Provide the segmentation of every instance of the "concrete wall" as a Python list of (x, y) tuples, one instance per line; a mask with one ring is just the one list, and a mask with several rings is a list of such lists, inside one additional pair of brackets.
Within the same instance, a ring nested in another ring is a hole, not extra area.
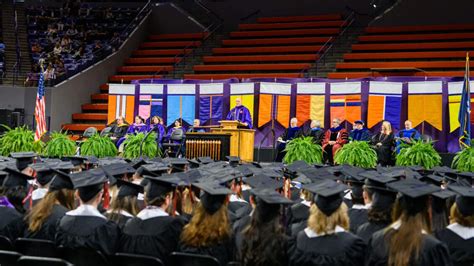
[(150, 23), (150, 34), (167, 33), (181, 33), (202, 32), (205, 28), (200, 26), (197, 22), (192, 19), (185, 11), (172, 4), (168, 3), (164, 3), (162, 4), (158, 4), (153, 7), (153, 11), (152, 16)]

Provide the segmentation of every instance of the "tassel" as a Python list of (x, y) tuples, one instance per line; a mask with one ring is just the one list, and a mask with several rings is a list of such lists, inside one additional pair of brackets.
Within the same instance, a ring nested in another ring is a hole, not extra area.
[[(30, 187), (26, 196), (22, 201), (23, 206), (28, 200), (29, 202), (29, 208), (31, 208), (33, 204), (32, 199), (32, 193), (34, 189), (34, 185), (30, 185)], [(32, 176), (33, 176), (35, 181), (36, 181), (37, 172), (35, 171), (33, 171)]]
[(107, 181), (105, 184), (104, 182), (104, 196), (103, 205), (104, 209), (108, 210), (109, 208), (110, 202), (109, 185)]

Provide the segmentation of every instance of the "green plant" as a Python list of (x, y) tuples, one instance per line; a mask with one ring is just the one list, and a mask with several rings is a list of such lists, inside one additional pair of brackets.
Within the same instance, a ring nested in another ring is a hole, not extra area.
[(365, 168), (372, 168), (376, 167), (377, 163), (377, 153), (367, 142), (363, 141), (353, 141), (346, 144), (340, 149), (336, 153), (334, 157), (334, 162), (341, 165), (344, 164)]
[(283, 159), (284, 163), (290, 164), (295, 161), (302, 160), (308, 163), (322, 163), (322, 150), (321, 146), (314, 143), (312, 137), (299, 137), (301, 138), (296, 138), (290, 141), (286, 144), (285, 151), (286, 153)]
[(146, 138), (147, 139), (143, 142), (146, 135), (143, 133), (139, 133), (135, 135), (131, 135), (127, 136), (127, 138), (124, 143), (125, 149), (124, 147), (123, 157), (127, 159), (135, 159), (140, 157), (140, 146), (143, 141), (142, 152), (143, 157), (153, 158), (161, 155), (161, 150), (158, 149), (156, 141), (157, 134), (153, 132)]
[(458, 152), (454, 158), (452, 164), (452, 168), (454, 168), (460, 171), (467, 172), (474, 172), (474, 146), (470, 146), (470, 147), (465, 148)]
[(70, 156), (74, 155), (76, 151), (76, 147), (75, 142), (70, 139), (67, 135), (66, 133), (57, 132), (53, 132), (51, 135), (51, 139), (48, 143), (47, 141), (45, 148), (43, 152), (44, 155), (50, 157), (58, 157), (60, 158), (64, 156)]
[(102, 137), (97, 133), (92, 136), (82, 143), (81, 148), (81, 155), (86, 156), (94, 156), (98, 158), (113, 157), (117, 155), (117, 149), (114, 143), (109, 137), (105, 136)]
[(396, 165), (403, 166), (422, 166), (426, 169), (430, 169), (441, 164), (441, 157), (433, 147), (433, 142), (429, 141), (430, 142), (423, 141), (419, 141), (413, 141), (412, 144), (405, 147), (401, 149), (399, 154), (396, 157)]
[(22, 152), (33, 151), (39, 153), (42, 149), (44, 147), (44, 143), (41, 141), (34, 141), (34, 132), (30, 130), (25, 126), (17, 127), (12, 129), (4, 125), (1, 125), (8, 130), (0, 137), (0, 155), (5, 156), (9, 156), (13, 152)]

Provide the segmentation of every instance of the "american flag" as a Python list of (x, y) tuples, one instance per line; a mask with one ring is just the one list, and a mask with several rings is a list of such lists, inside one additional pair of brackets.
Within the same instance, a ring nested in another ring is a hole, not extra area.
[(44, 79), (44, 75), (42, 71), (41, 71), (39, 80), (36, 100), (35, 113), (36, 126), (35, 137), (35, 141), (39, 140), (43, 135), (46, 131), (45, 107), (45, 96)]

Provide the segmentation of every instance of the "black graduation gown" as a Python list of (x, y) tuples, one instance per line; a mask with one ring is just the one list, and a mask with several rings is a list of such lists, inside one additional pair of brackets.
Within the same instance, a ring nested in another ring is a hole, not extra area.
[(251, 215), (247, 215), (236, 221), (233, 225), (233, 231), (237, 250), (236, 251), (239, 255), (242, 247), (243, 235), (243, 231), (250, 225), (251, 221)]
[(307, 220), (309, 216), (309, 207), (306, 205), (302, 203), (297, 203), (288, 208), (286, 213), (287, 223), (287, 234), (290, 235), (295, 235), (291, 233), (293, 232), (292, 228), (293, 228), (295, 224), (301, 224), (303, 221), (305, 225)]
[[(446, 244), (449, 250), (449, 255), (450, 253), (453, 265), (460, 266), (470, 266), (474, 265), (474, 237), (466, 239), (462, 238), (458, 234), (447, 228), (446, 228), (437, 232), (435, 235), (438, 239)], [(469, 229), (474, 231), (474, 228)]]
[(250, 214), (252, 210), (252, 208), (250, 204), (246, 202), (242, 201), (232, 201), (228, 203), (228, 210), (230, 222), (233, 224), (236, 221), (245, 216)]
[(4, 236), (3, 231), (7, 226), (9, 224), (13, 221), (20, 219), (24, 216), (20, 213), (14, 208), (5, 207), (1, 206), (0, 209), (0, 234)]
[(170, 253), (177, 250), (177, 248), (181, 232), (184, 225), (183, 219), (167, 216), (158, 216), (151, 218), (142, 220), (141, 218), (135, 217), (129, 220), (124, 227), (120, 239), (120, 252), (147, 255), (159, 258), (166, 263), (167, 260)]
[(309, 238), (305, 231), (301, 231), (296, 238), (290, 243), (289, 252), (289, 265), (302, 266), (322, 265), (327, 266), (350, 265), (359, 266), (364, 264), (364, 260), (366, 247), (365, 243), (358, 237), (348, 232), (340, 232), (333, 234), (314, 237)]
[(179, 251), (181, 252), (197, 254), (202, 255), (208, 255), (214, 257), (219, 261), (221, 265), (227, 265), (227, 263), (235, 259), (235, 240), (232, 238), (223, 241), (217, 244), (210, 246), (202, 247), (198, 247), (190, 246), (186, 245), (181, 242), (179, 246)]
[[(118, 221), (113, 221), (120, 227), (118, 228), (123, 229), (126, 223), (133, 217), (124, 215), (122, 214), (116, 214), (119, 216)], [(111, 214), (112, 213), (106, 213), (105, 215), (110, 221)]]
[(367, 222), (361, 225), (360, 225), (356, 231), (356, 235), (363, 239), (367, 244), (374, 233), (387, 227), (390, 224), (384, 223), (379, 223)]
[(324, 137), (324, 131), (323, 129), (315, 130), (311, 130), (311, 128), (309, 128), (304, 134), (305, 136), (309, 136), (312, 137), (314, 143), (320, 145), (321, 145), (322, 141)]
[(287, 234), (292, 237), (296, 237), (300, 231), (304, 230), (307, 226), (307, 220), (305, 220), (300, 222), (292, 224), (291, 224), (287, 231)]
[(350, 232), (355, 234), (360, 225), (364, 224), (364, 223), (368, 222), (368, 210), (366, 209), (358, 209), (352, 208), (348, 210), (348, 214), (350, 221)]
[(55, 241), (57, 246), (61, 245), (67, 248), (71, 248), (72, 249), (81, 247), (93, 249), (101, 251), (105, 255), (112, 255), (116, 253), (120, 234), (120, 230), (114, 222), (108, 221), (105, 217), (95, 216), (70, 215), (66, 214), (60, 221), (57, 230)]
[(372, 137), (371, 142), (374, 146), (378, 143), (380, 143), (383, 145), (379, 146), (375, 146), (375, 149), (377, 153), (378, 160), (378, 164), (381, 164), (382, 166), (393, 165), (392, 155), (395, 142), (394, 141), (394, 136), (392, 132), (388, 135), (383, 134), (380, 132), (374, 136)]
[[(423, 240), (419, 256), (417, 261), (411, 261), (409, 266), (447, 266), (452, 265), (447, 247), (441, 242), (432, 236), (431, 235), (423, 234)], [(385, 238), (385, 230), (381, 230), (375, 233), (374, 233), (368, 245), (366, 264), (367, 266), (378, 265), (387, 265), (388, 261), (388, 242)]]

